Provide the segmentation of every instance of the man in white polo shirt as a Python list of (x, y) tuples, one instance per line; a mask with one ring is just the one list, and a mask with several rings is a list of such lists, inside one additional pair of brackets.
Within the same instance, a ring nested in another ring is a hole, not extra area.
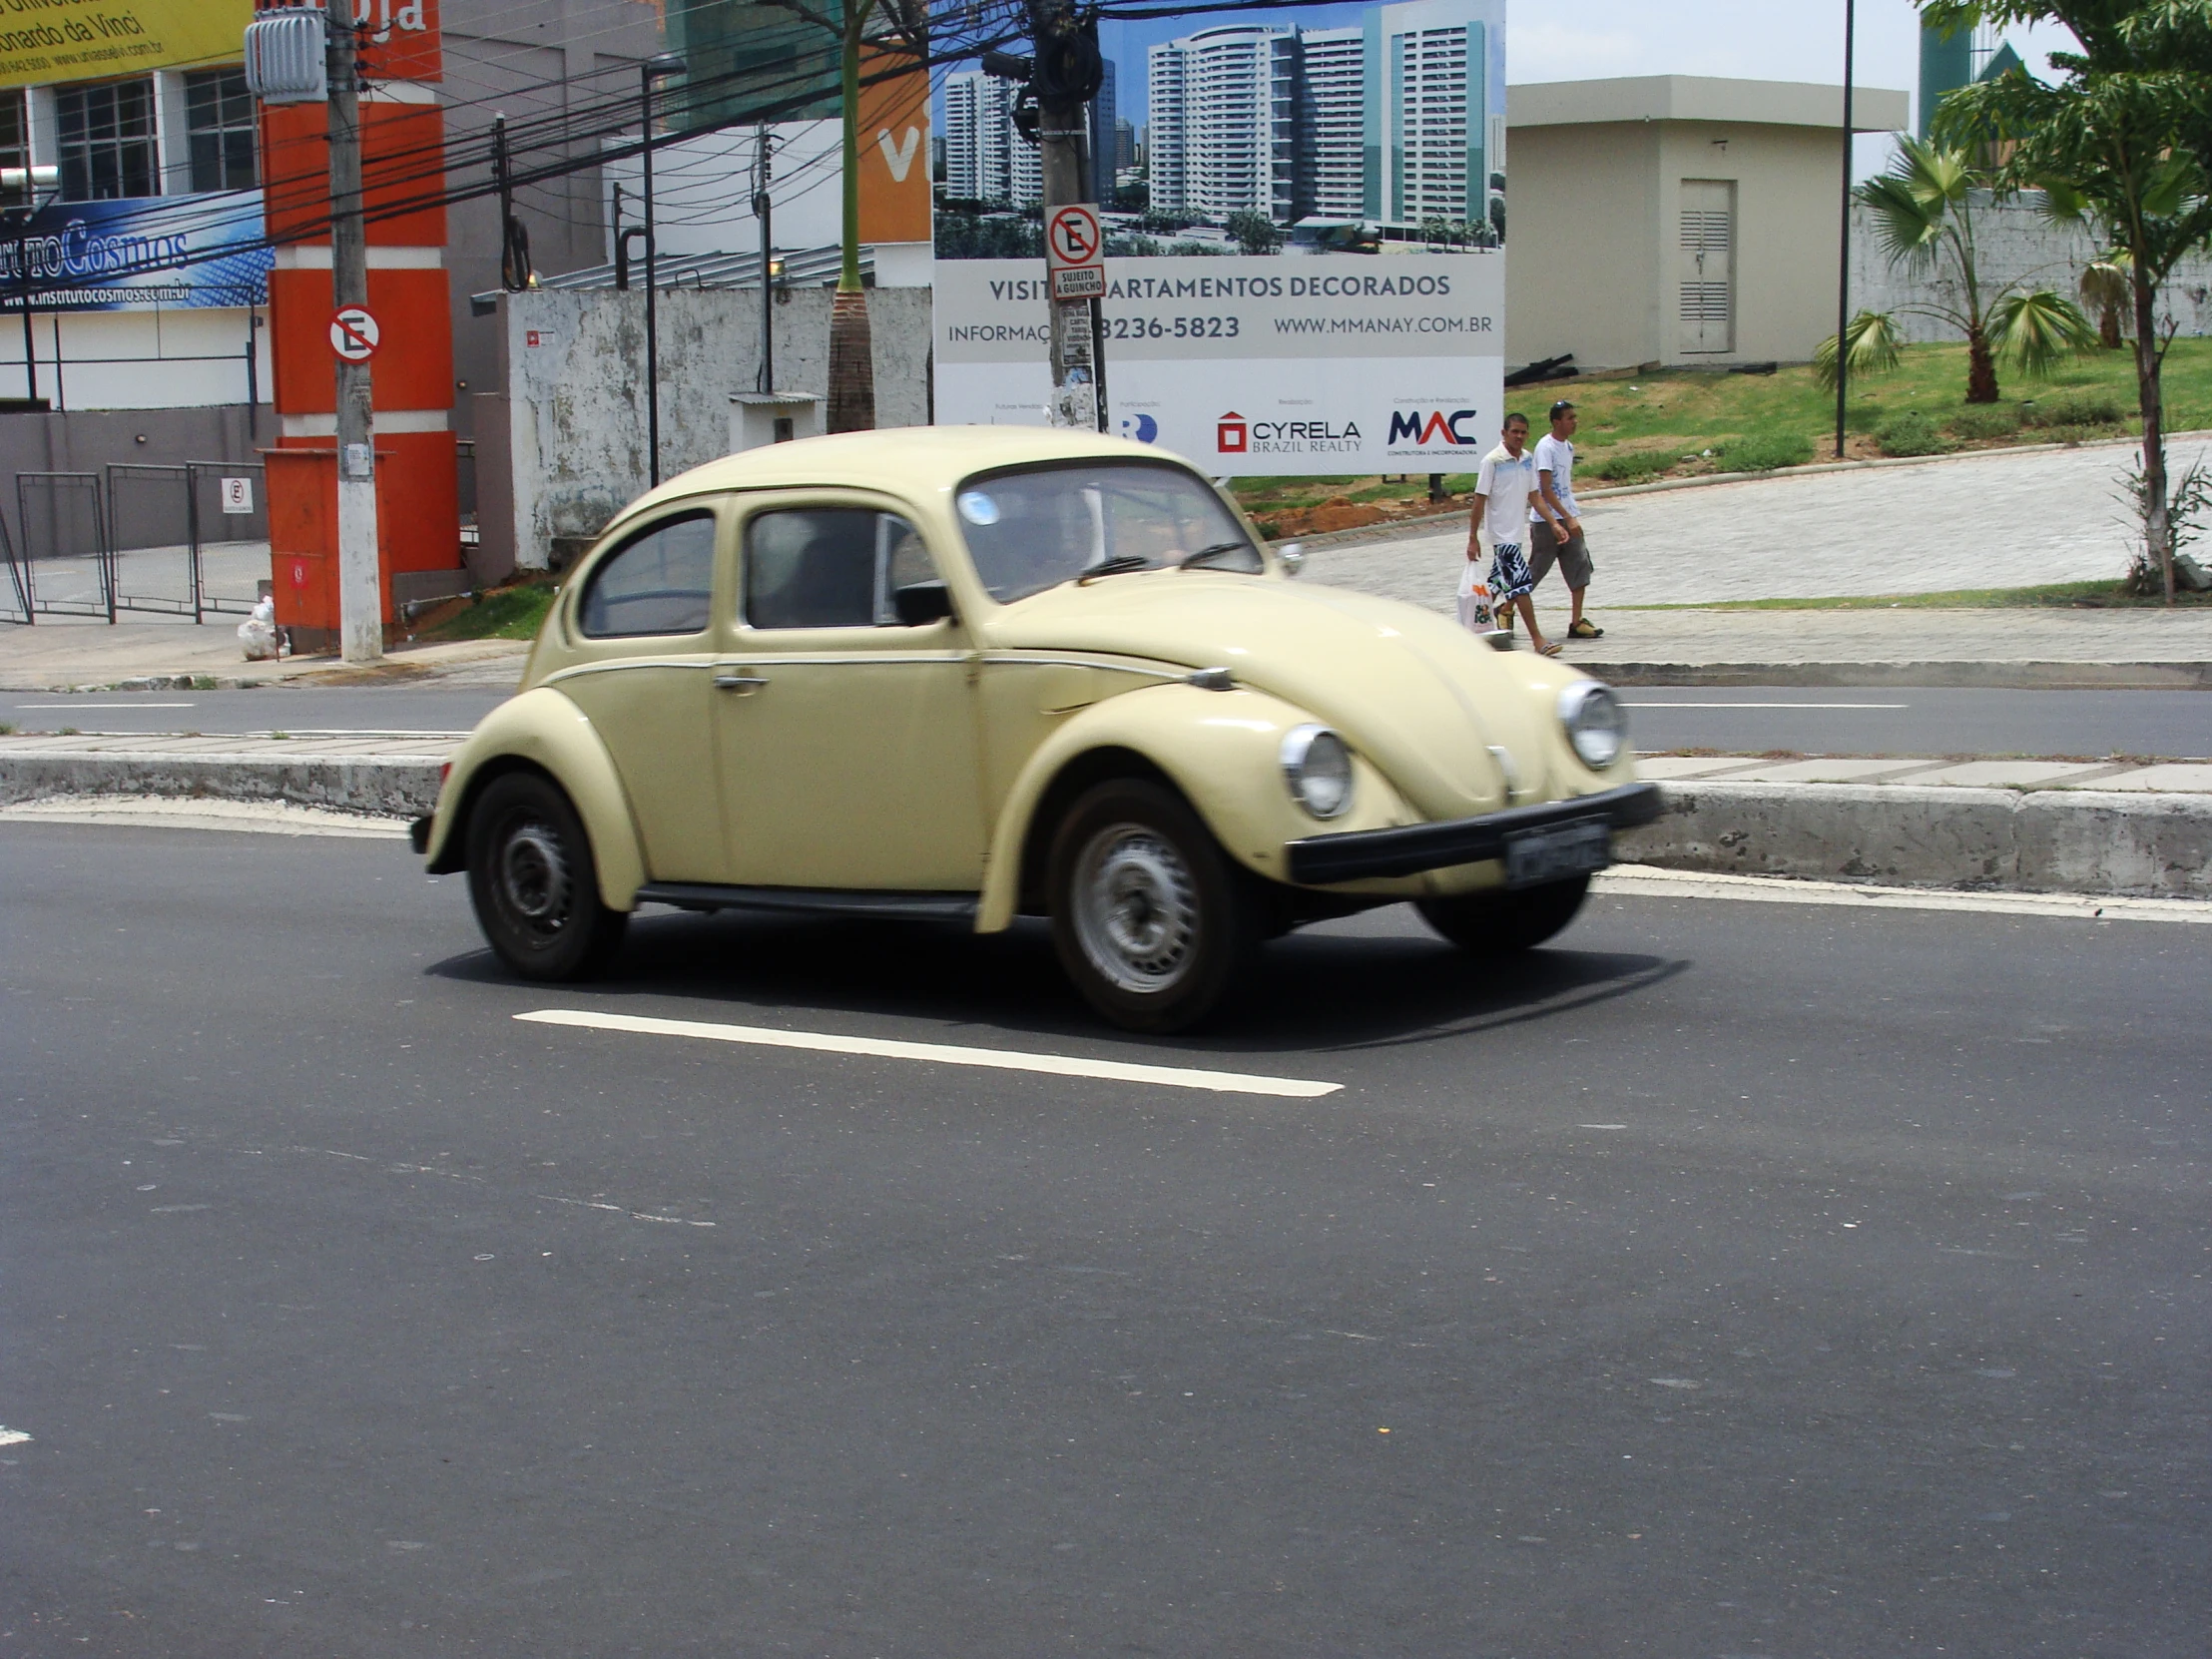
[[(1494, 625), (1509, 628), (1512, 606), (1527, 624), (1532, 649), (1545, 656), (1557, 656), (1561, 647), (1542, 638), (1528, 594), (1533, 585), (1523, 553), (1530, 519), (1542, 519), (1549, 529), (1554, 510), (1542, 499), (1534, 458), (1524, 447), (1528, 432), (1528, 418), (1517, 412), (1506, 415), (1501, 444), (1481, 459), (1471, 514), (1466, 555), (1470, 578), (1480, 556), (1479, 532), (1487, 530), (1492, 548), (1487, 586)], [(1479, 628), (1485, 622), (1468, 602), (1471, 581), (1462, 579), (1460, 618), (1462, 625)], [(1562, 523), (1557, 532), (1562, 541), (1566, 536)]]
[[(1579, 422), (1574, 403), (1560, 398), (1549, 408), (1550, 432), (1536, 444), (1534, 454), (1541, 500), (1550, 513), (1531, 512), (1529, 530), (1531, 587), (1540, 583), (1556, 562), (1571, 596), (1571, 620), (1567, 632), (1571, 639), (1599, 639), (1605, 632), (1584, 617), (1585, 593), (1594, 570), (1584, 539), (1572, 486), (1575, 451), (1571, 440)], [(1553, 529), (1554, 518), (1565, 528), (1563, 535)]]

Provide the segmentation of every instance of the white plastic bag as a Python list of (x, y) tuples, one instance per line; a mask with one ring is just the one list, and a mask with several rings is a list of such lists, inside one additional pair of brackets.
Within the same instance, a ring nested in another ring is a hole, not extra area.
[(237, 631), (247, 661), (267, 661), (276, 659), (280, 653), (273, 598), (265, 596), (258, 601), (248, 620), (240, 625)]

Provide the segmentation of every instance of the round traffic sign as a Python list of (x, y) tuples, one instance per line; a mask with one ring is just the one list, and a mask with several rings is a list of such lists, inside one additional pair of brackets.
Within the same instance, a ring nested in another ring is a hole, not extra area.
[(379, 326), (371, 313), (364, 306), (344, 306), (335, 311), (329, 321), (328, 334), (332, 350), (341, 360), (358, 363), (366, 361), (376, 353), (380, 338)]
[(1048, 228), (1048, 246), (1052, 264), (1064, 266), (1081, 266), (1095, 263), (1100, 259), (1102, 241), (1095, 209), (1087, 204), (1062, 206), (1051, 213)]

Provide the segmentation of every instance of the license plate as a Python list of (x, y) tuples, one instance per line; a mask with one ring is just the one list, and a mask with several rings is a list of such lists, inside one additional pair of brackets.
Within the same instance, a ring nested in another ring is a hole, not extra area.
[(1518, 831), (1506, 837), (1504, 851), (1506, 885), (1510, 888), (1523, 888), (1602, 870), (1611, 862), (1610, 827), (1603, 819), (1588, 819)]

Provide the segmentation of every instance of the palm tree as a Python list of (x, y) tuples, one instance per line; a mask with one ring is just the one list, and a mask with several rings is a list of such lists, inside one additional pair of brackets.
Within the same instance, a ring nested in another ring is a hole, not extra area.
[(2099, 343), (2105, 349), (2118, 349), (2123, 342), (2122, 317), (2131, 297), (2131, 260), (2126, 250), (2108, 250), (2085, 267), (2079, 279), (2078, 290), (2082, 304), (2096, 312)]
[[(1991, 403), (1999, 399), (1996, 356), (2008, 353), (2023, 373), (2044, 373), (2063, 353), (2090, 345), (2096, 336), (2077, 305), (2047, 287), (2027, 290), (2024, 277), (1985, 292), (1977, 265), (1974, 215), (1992, 192), (1993, 176), (1975, 166), (1968, 153), (1900, 135), (1900, 152), (1890, 171), (1860, 187), (1856, 195), (1871, 209), (1892, 266), (1935, 276), (1954, 289), (1957, 303), (1912, 303), (1880, 317), (1915, 314), (1933, 317), (1959, 329), (1968, 345), (1967, 403)], [(1834, 354), (1833, 338), (1822, 349)]]
[(830, 316), (827, 431), (871, 430), (876, 422), (871, 334), (866, 297), (859, 271), (859, 172), (861, 152), (857, 113), (862, 48), (870, 39), (872, 25), (887, 25), (896, 49), (925, 64), (927, 0), (768, 0), (834, 36), (838, 51), (841, 118), (841, 264)]

